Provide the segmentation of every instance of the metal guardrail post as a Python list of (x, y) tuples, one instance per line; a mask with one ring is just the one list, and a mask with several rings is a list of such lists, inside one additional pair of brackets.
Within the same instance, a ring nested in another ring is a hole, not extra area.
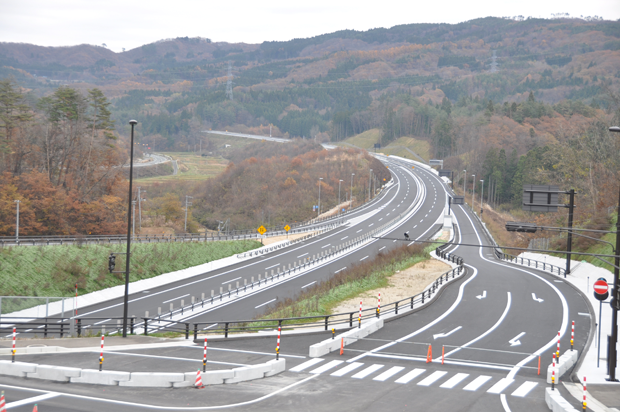
[(133, 315), (130, 319), (130, 334), (134, 335), (134, 328), (135, 318)]
[[(77, 336), (80, 337), (81, 337), (82, 330), (81, 325), (81, 319), (77, 319)], [(71, 335), (74, 336), (76, 320), (72, 318), (70, 318), (71, 330)]]
[(186, 340), (189, 339), (189, 328), (190, 324), (189, 323), (185, 323), (185, 338)]
[(144, 335), (147, 336), (148, 336), (148, 320), (147, 318), (143, 318), (144, 320)]
[(229, 322), (226, 322), (225, 325), (225, 338), (229, 337), (228, 336)]
[(328, 328), (329, 316), (325, 316), (325, 329), (327, 332)]

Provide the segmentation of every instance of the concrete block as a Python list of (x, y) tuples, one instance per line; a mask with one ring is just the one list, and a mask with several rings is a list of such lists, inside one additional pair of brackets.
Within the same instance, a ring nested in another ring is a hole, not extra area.
[(551, 388), (545, 388), (545, 400), (550, 410), (554, 412), (577, 412), (577, 410), (568, 402), (563, 398), (558, 390), (551, 390)]
[(32, 373), (36, 372), (37, 365), (36, 364), (21, 362), (12, 362), (9, 360), (0, 360), (0, 374), (3, 375), (13, 376), (20, 377), (27, 377), (27, 373)]
[(36, 371), (33, 373), (27, 373), (28, 378), (40, 379), (56, 381), (61, 382), (69, 382), (71, 378), (76, 377), (80, 377), (82, 369), (78, 368), (64, 367), (60, 366), (44, 365), (37, 365)]
[(71, 383), (84, 383), (104, 385), (118, 386), (120, 381), (129, 381), (131, 373), (130, 372), (108, 371), (101, 371), (90, 369), (82, 369), (80, 377), (72, 377), (70, 380)]
[(136, 387), (157, 387), (168, 388), (173, 387), (173, 383), (179, 383), (184, 381), (185, 377), (184, 373), (162, 373), (140, 372), (131, 372), (129, 381), (119, 381), (119, 386)]
[(236, 383), (246, 381), (264, 378), (269, 373), (271, 373), (274, 368), (273, 364), (269, 362), (266, 363), (231, 369), (234, 374), (232, 378), (225, 379), (224, 382), (226, 384)]
[[(232, 379), (234, 376), (234, 372), (231, 370), (214, 370), (201, 373), (201, 379), (204, 385), (215, 385), (224, 384), (225, 379)], [(183, 374), (185, 379), (181, 382), (174, 382), (172, 387), (192, 387), (195, 385), (195, 381), (197, 372), (187, 372)]]
[[(556, 362), (556, 368), (555, 372), (556, 380), (556, 385), (559, 381), (559, 378), (562, 376), (575, 365), (578, 359), (578, 350), (569, 350), (560, 356), (559, 365)], [(551, 384), (552, 368), (552, 364), (550, 364), (547, 369), (547, 383)]]
[(270, 367), (268, 371), (266, 372), (264, 376), (267, 377), (275, 375), (282, 372), (286, 369), (286, 363), (284, 358), (281, 359), (268, 361), (267, 363)]
[(380, 318), (376, 318), (363, 323), (361, 328), (354, 328), (337, 336), (333, 339), (329, 338), (319, 343), (310, 346), (309, 351), (309, 357), (318, 357), (323, 356), (333, 351), (340, 349), (342, 339), (344, 338), (344, 344), (345, 346), (354, 342), (358, 339), (365, 337), (375, 332), (383, 327), (384, 321)]

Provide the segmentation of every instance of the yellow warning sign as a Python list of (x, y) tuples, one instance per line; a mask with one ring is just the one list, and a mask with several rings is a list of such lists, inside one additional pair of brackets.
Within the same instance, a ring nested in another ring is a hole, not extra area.
[(288, 232), (291, 228), (289, 227), (291, 226), (287, 225), (284, 227), (284, 230)]
[(267, 231), (265, 227), (261, 225), (257, 230), (262, 236), (266, 231)]

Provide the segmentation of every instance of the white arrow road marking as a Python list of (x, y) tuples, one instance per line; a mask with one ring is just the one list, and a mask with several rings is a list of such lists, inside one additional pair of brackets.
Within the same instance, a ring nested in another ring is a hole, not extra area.
[(532, 293), (532, 296), (533, 300), (534, 300), (540, 303), (544, 301), (545, 300), (541, 298), (537, 298), (535, 293)]
[(486, 298), (486, 291), (487, 290), (483, 291), (482, 295), (479, 295), (475, 297), (478, 299), (482, 299)]
[(456, 332), (462, 328), (462, 326), (459, 326), (449, 332), (441, 334), (437, 334), (433, 335), (433, 337), (434, 339), (446, 337)]
[(522, 336), (526, 334), (526, 332), (522, 332), (514, 338), (510, 340), (509, 341), (510, 345), (512, 346), (516, 346), (521, 345), (521, 342), (519, 340)]

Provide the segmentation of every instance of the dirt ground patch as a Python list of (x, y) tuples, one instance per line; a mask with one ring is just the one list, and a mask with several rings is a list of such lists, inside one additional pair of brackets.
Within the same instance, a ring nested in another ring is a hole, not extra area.
[(389, 278), (389, 287), (368, 291), (354, 298), (343, 302), (332, 311), (332, 313), (344, 313), (359, 310), (359, 305), (360, 299), (363, 303), (363, 309), (376, 308), (378, 293), (381, 293), (381, 306), (413, 296), (423, 291), (426, 287), (437, 279), (442, 274), (451, 269), (449, 265), (435, 259), (431, 259), (417, 264), (403, 271), (397, 272)]
[(309, 234), (314, 234), (314, 232), (310, 233), (292, 234), (287, 237), (286, 235), (282, 236), (270, 237), (263, 239), (263, 244), (266, 245), (272, 244), (280, 241), (287, 240), (287, 239), (292, 241), (293, 240), (300, 238)]

